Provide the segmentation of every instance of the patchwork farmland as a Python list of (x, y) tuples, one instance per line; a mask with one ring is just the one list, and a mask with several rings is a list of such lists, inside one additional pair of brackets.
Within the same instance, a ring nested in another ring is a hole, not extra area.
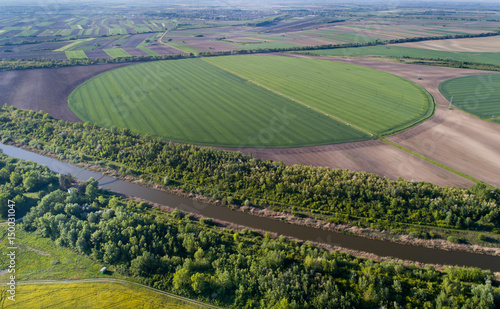
[[(79, 86), (69, 97), (69, 106), (79, 118), (106, 126), (128, 127), (134, 131), (161, 137), (168, 140), (206, 145), (233, 147), (290, 147), (329, 144), (370, 139), (372, 134), (383, 135), (398, 131), (415, 124), (430, 116), (433, 111), (432, 99), (422, 88), (393, 75), (374, 70), (352, 65), (315, 60), (270, 56), (230, 56), (215, 58), (179, 60), (135, 65), (107, 72), (92, 79)], [(295, 90), (298, 84), (303, 84), (304, 94)]]

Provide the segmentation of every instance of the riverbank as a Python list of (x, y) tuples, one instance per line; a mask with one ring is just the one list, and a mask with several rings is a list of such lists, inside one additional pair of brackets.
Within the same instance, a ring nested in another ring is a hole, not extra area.
[[(60, 173), (68, 173), (79, 174), (78, 178), (84, 181), (91, 177), (97, 179), (102, 178), (100, 184), (105, 189), (127, 196), (133, 196), (175, 209), (231, 223), (255, 230), (267, 231), (301, 240), (319, 243), (348, 252), (369, 258), (386, 257), (390, 260), (401, 259), (399, 260), (417, 261), (422, 264), (475, 266), (487, 269), (491, 269), (492, 265), (499, 265), (497, 256), (458, 251), (447, 251), (402, 244), (363, 237), (348, 235), (367, 230), (346, 226), (335, 226), (326, 222), (318, 222), (301, 218), (305, 221), (294, 222), (288, 215), (254, 207), (233, 207), (236, 211), (230, 209), (226, 206), (221, 206), (220, 202), (203, 196), (185, 193), (178, 189), (164, 188), (152, 182), (122, 174), (114, 170), (83, 164), (77, 167), (50, 158), (55, 162), (39, 162)], [(126, 182), (98, 174), (90, 170), (95, 170), (127, 180)], [(37, 153), (45, 155), (41, 158), (57, 157), (53, 154), (38, 150)], [(11, 147), (14, 152), (22, 152), (19, 148)], [(39, 158), (24, 158), (25, 159), (43, 161)], [(325, 229), (333, 229), (338, 228), (342, 233)], [(500, 268), (492, 270), (500, 272)], [(35, 153), (30, 152), (24, 156)], [(364, 252), (359, 254), (355, 251)]]

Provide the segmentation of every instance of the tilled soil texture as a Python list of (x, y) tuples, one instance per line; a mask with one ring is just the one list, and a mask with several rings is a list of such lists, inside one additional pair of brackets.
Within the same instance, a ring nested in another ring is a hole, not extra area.
[(78, 85), (92, 77), (109, 70), (123, 66), (128, 64), (121, 63), (119, 64), (107, 64), (87, 66), (78, 66), (58, 68), (8, 71), (0, 72), (0, 92), (1, 104), (7, 104), (18, 108), (38, 111), (42, 110), (48, 113), (55, 118), (76, 122), (82, 122), (67, 106), (67, 99), (69, 95)]
[(438, 40), (393, 44), (398, 46), (418, 48), (428, 49), (441, 51), (462, 52), (491, 52), (495, 53), (499, 52), (500, 48), (500, 38), (497, 36), (492, 36), (488, 37), (468, 38), (455, 39)]
[[(450, 185), (461, 187), (469, 187), (475, 183), (448, 171), (397, 148), (378, 140), (367, 141), (330, 145), (295, 148), (270, 149), (270, 148), (253, 149), (245, 148), (238, 150), (245, 154), (252, 153), (252, 156), (266, 160), (282, 161), (288, 164), (299, 164), (347, 169), (355, 171), (363, 171), (380, 175), (392, 179), (396, 179), (399, 177), (410, 180), (431, 182), (441, 186)], [(225, 150), (234, 150), (236, 149), (225, 148)]]

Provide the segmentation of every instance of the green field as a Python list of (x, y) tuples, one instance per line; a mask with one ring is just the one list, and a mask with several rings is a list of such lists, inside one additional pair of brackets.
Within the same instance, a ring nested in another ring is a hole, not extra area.
[(475, 75), (456, 78), (444, 81), (439, 86), (440, 91), (446, 99), (450, 101), (453, 95), (452, 104), (458, 108), (485, 120), (489, 120), (500, 124), (500, 75), (494, 74), (487, 75)]
[[(127, 127), (136, 132), (146, 133), (169, 140), (205, 145), (253, 147), (283, 147), (317, 145), (369, 139), (370, 136), (291, 100), (247, 81), (200, 59), (185, 59), (180, 60), (138, 64), (113, 70), (94, 77), (76, 88), (69, 96), (69, 106), (81, 120), (94, 122), (106, 127)], [(302, 62), (300, 59), (286, 58), (292, 61)]]
[(199, 51), (191, 47), (181, 44), (170, 42), (165, 44), (172, 47), (173, 47), (179, 50), (189, 54), (190, 53), (195, 54), (195, 55), (199, 53)]
[(146, 47), (147, 46), (148, 46), (150, 42), (152, 42), (157, 35), (158, 34), (154, 34), (152, 37), (144, 40), (137, 46), (137, 48), (145, 52), (151, 56), (159, 56), (161, 55), (152, 50)]
[(75, 51), (66, 51), (66, 57), (69, 59), (77, 59), (88, 58), (83, 50), (77, 50)]
[(269, 56), (229, 56), (139, 64), (106, 72), (80, 85), (69, 97), (69, 106), (78, 117), (85, 121), (91, 121), (106, 127), (127, 127), (136, 132), (146, 133), (169, 140), (203, 145), (259, 147), (286, 147), (328, 144), (369, 139), (368, 132), (378, 135), (392, 134), (415, 124), (432, 115), (433, 103), (429, 94), (417, 85), (394, 75), (359, 66), (322, 60)]
[(411, 82), (391, 74), (360, 66), (330, 61), (311, 59), (303, 59), (273, 56), (237, 56), (204, 58), (206, 62), (216, 65), (245, 79), (249, 79), (272, 89), (294, 99), (298, 100), (327, 114), (332, 115), (377, 135), (387, 135), (404, 129), (415, 124), (432, 115), (434, 106), (431, 96), (422, 88)]
[(122, 282), (79, 282), (77, 283), (53, 283), (19, 284), (16, 287), (16, 299), (15, 303), (9, 300), (4, 301), (4, 308), (117, 308), (159, 308), (185, 309), (204, 308), (204, 306), (192, 304), (134, 284)]
[(127, 52), (121, 48), (112, 48), (110, 49), (103, 49), (109, 56), (113, 58), (126, 57), (131, 57), (131, 55)]
[(343, 56), (348, 57), (367, 56), (372, 55), (376, 56), (401, 57), (441, 60), (450, 60), (488, 64), (500, 66), (500, 53), (482, 52), (484, 53), (472, 52), (457, 52), (441, 51), (398, 46), (380, 45), (378, 46), (359, 47), (351, 48), (342, 48), (318, 50), (309, 50), (304, 52), (321, 55)]
[(54, 52), (64, 51), (68, 51), (77, 47), (84, 44), (89, 41), (94, 40), (94, 38), (89, 38), (87, 39), (79, 39), (72, 42), (58, 49), (54, 50)]

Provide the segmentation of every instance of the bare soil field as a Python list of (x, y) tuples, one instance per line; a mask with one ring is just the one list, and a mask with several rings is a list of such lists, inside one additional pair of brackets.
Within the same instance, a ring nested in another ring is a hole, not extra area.
[(156, 52), (161, 55), (173, 55), (181, 53), (176, 49), (168, 46), (162, 45), (150, 45), (146, 47), (151, 50)]
[[(500, 187), (500, 125), (480, 120), (480, 119), (458, 110), (448, 110), (448, 102), (441, 94), (438, 89), (438, 85), (443, 81), (455, 77), (482, 74), (490, 74), (496, 72), (429, 66), (359, 59), (346, 59), (327, 57), (314, 57), (351, 63), (365, 66), (395, 74), (412, 81), (426, 88), (434, 97), (438, 106), (434, 117), (429, 120), (401, 133), (394, 135), (387, 139), (427, 157), (489, 184)], [(365, 170), (366, 165), (359, 168)]]
[(97, 58), (112, 59), (106, 52), (101, 49), (97, 49), (93, 50), (88, 50), (84, 51), (88, 58)]
[[(36, 51), (11, 52), (0, 52), (0, 59), (16, 59), (20, 60), (22, 59), (26, 60), (33, 59), (48, 59), (63, 60), (67, 60), (65, 52), (54, 52), (49, 50), (44, 52)], [(4, 48), (7, 49), (9, 48)]]
[(145, 52), (141, 50), (136, 48), (127, 47), (121, 48), (124, 50), (132, 56), (148, 56), (148, 53)]
[(50, 114), (55, 118), (76, 122), (82, 122), (67, 106), (67, 98), (73, 89), (84, 81), (92, 77), (109, 70), (123, 66), (128, 64), (121, 63), (119, 64), (107, 64), (88, 66), (81, 66), (57, 68), (45, 69), (23, 70), (0, 72), (0, 92), (1, 104), (7, 104), (18, 108), (27, 109), (38, 111), (42, 110)]
[(411, 42), (407, 43), (395, 44), (394, 45), (398, 46), (418, 48), (428, 49), (441, 51), (464, 52), (500, 52), (500, 36), (491, 36), (489, 37), (467, 38), (456, 39), (438, 40), (415, 42)]
[[(441, 186), (450, 185), (461, 187), (469, 187), (475, 183), (441, 168), (426, 161), (397, 148), (377, 140), (366, 141), (331, 145), (308, 147), (280, 149), (237, 149), (245, 154), (252, 153), (253, 157), (269, 160), (282, 161), (288, 164), (299, 164), (329, 167), (347, 169), (355, 171), (365, 171), (369, 173), (374, 173), (394, 180), (400, 177), (410, 180), (431, 182)], [(225, 150), (234, 150), (236, 149), (225, 148)]]
[(202, 51), (223, 51), (240, 50), (244, 48), (223, 41), (205, 40), (200, 40), (198, 41), (194, 41), (190, 42), (189, 46), (195, 49)]

